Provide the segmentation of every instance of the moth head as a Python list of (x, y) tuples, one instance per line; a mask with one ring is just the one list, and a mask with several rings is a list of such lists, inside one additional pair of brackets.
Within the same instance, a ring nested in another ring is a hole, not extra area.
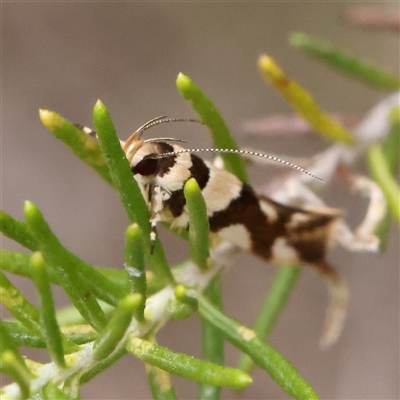
[[(165, 116), (159, 116), (147, 122), (135, 131), (125, 142), (121, 142), (122, 147), (130, 164), (132, 170), (134, 174), (138, 174), (145, 176), (156, 175), (158, 171), (162, 154), (172, 152), (172, 146), (167, 145), (167, 142), (184, 142), (182, 140), (169, 137), (153, 138), (142, 140), (141, 138), (144, 131), (158, 124), (170, 122), (192, 122), (203, 123), (195, 119), (168, 118)], [(172, 155), (167, 154), (164, 159), (171, 159)]]
[(157, 117), (147, 122), (140, 127), (133, 133), (128, 138), (125, 142), (121, 142), (122, 147), (126, 155), (126, 156), (130, 163), (133, 159), (134, 156), (140, 148), (144, 145), (145, 141), (141, 140), (141, 137), (144, 131), (155, 124), (162, 119), (165, 119), (165, 115), (160, 117)]

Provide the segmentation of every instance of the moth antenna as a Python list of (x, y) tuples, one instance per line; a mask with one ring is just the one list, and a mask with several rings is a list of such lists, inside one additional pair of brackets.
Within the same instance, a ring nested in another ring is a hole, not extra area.
[(203, 124), (203, 122), (198, 120), (193, 119), (179, 118), (169, 118), (166, 116), (159, 116), (147, 122), (139, 128), (138, 128), (136, 132), (140, 134), (140, 135), (146, 130), (156, 125), (169, 122), (193, 122)]
[(200, 148), (196, 149), (187, 149), (179, 151), (160, 154), (155, 158), (160, 158), (170, 156), (178, 155), (184, 153), (207, 152), (231, 153), (236, 154), (244, 154), (252, 156), (262, 157), (270, 160), (276, 162), (283, 164), (293, 169), (306, 174), (316, 180), (325, 183), (327, 182), (325, 180), (314, 175), (310, 172), (303, 168), (292, 163), (277, 157), (262, 153), (255, 152), (246, 150), (228, 149), (204, 148)]
[(136, 130), (137, 133), (141, 133), (145, 130), (156, 124), (158, 120), (164, 119), (167, 117), (165, 116), (158, 116), (148, 121)]
[(177, 142), (186, 143), (186, 141), (181, 139), (165, 137), (160, 137), (162, 138), (152, 138), (144, 140), (145, 143), (154, 142), (162, 141)]

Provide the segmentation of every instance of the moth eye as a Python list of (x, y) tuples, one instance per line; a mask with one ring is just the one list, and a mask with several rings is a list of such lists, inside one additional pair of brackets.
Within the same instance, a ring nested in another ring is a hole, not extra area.
[(158, 171), (159, 165), (159, 160), (155, 158), (145, 157), (137, 164), (132, 169), (133, 174), (139, 174), (143, 176), (156, 175)]

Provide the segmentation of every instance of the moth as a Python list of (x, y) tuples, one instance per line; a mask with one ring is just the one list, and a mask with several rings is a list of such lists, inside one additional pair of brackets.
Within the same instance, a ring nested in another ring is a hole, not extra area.
[[(279, 265), (301, 264), (312, 267), (326, 280), (331, 296), (331, 301), (321, 342), (322, 347), (327, 347), (335, 342), (341, 332), (347, 309), (348, 297), (347, 286), (334, 267), (327, 262), (327, 254), (338, 241), (349, 247), (351, 242), (360, 242), (358, 237), (344, 227), (342, 210), (327, 208), (320, 210), (305, 209), (279, 203), (265, 196), (256, 193), (250, 185), (242, 182), (234, 175), (197, 156), (195, 152), (206, 151), (238, 152), (273, 159), (305, 173), (311, 174), (295, 165), (277, 158), (259, 153), (225, 149), (185, 149), (176, 143), (181, 141), (173, 138), (158, 138), (142, 139), (143, 132), (156, 124), (185, 120), (158, 117), (143, 125), (121, 144), (131, 167), (133, 177), (137, 181), (150, 210), (151, 242), (155, 243), (157, 223), (161, 221), (169, 222), (172, 228), (189, 228), (189, 221), (183, 189), (186, 181), (191, 177), (196, 180), (202, 192), (206, 204), (211, 233), (243, 250), (247, 251), (267, 262)], [(365, 250), (375, 250), (377, 246), (376, 238), (368, 233), (365, 246), (359, 247)], [(94, 136), (97, 134), (88, 128), (82, 128), (85, 132)]]

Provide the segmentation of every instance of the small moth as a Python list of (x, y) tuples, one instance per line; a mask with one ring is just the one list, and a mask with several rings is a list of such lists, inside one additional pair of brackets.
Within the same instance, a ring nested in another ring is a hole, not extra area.
[[(167, 122), (184, 121), (183, 119), (169, 119), (165, 117), (158, 117), (146, 123), (133, 133), (125, 142), (120, 142), (130, 164), (133, 175), (139, 186), (150, 210), (151, 238), (153, 244), (156, 238), (156, 226), (159, 221), (171, 222), (171, 228), (188, 228), (189, 222), (183, 188), (186, 181), (193, 177), (197, 181), (206, 203), (211, 232), (220, 238), (268, 262), (279, 265), (300, 264), (311, 266), (319, 272), (327, 281), (331, 296), (331, 300), (321, 344), (326, 347), (335, 342), (341, 331), (346, 314), (348, 298), (347, 286), (338, 273), (326, 260), (329, 251), (339, 240), (343, 228), (342, 211), (328, 208), (322, 211), (315, 211), (281, 204), (265, 196), (257, 194), (250, 185), (242, 182), (234, 175), (197, 156), (194, 152), (207, 151), (238, 152), (268, 158), (288, 165), (300, 171), (311, 174), (293, 164), (265, 154), (225, 149), (185, 149), (177, 144), (180, 140), (172, 138), (160, 138), (142, 139), (143, 132), (154, 125)], [(86, 134), (97, 135), (88, 128), (82, 128)]]

